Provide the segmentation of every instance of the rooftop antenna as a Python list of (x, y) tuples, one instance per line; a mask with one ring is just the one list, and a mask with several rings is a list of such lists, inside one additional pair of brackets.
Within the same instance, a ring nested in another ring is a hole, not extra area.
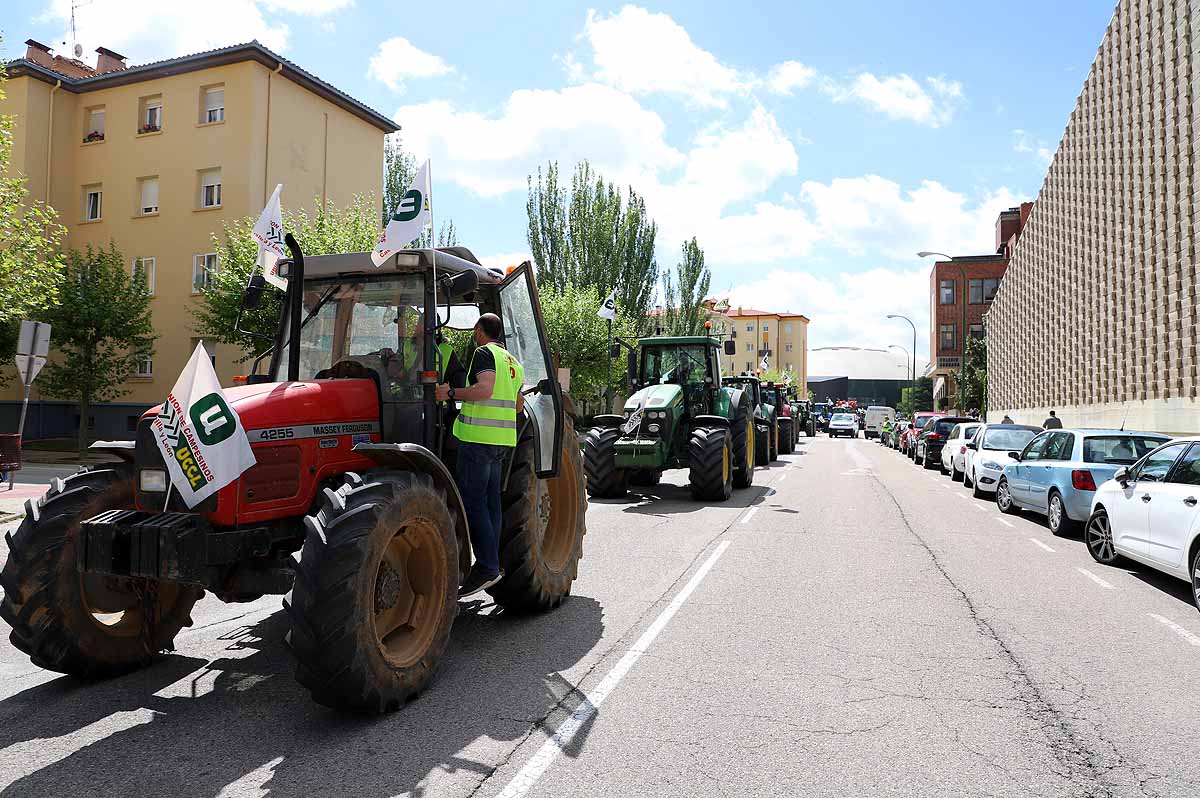
[(77, 41), (76, 10), (90, 4), (90, 0), (87, 2), (79, 2), (79, 0), (72, 0), (71, 5), (71, 14), (70, 21), (71, 29), (72, 51), (75, 58), (80, 59), (83, 54), (83, 48)]
[(1120, 429), (1123, 433), (1128, 414), (1129, 408), (1129, 401), (1126, 401), (1125, 406), (1123, 417)]

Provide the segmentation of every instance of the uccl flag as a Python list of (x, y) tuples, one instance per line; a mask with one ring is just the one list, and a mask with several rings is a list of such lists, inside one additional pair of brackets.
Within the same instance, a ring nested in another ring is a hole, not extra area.
[(284, 291), (287, 287), (287, 281), (278, 275), (277, 261), (287, 256), (281, 213), (280, 195), (283, 185), (278, 184), (252, 230), (252, 235), (259, 248), (259, 264), (262, 268), (265, 280)]
[(616, 288), (614, 288), (597, 311), (597, 315), (602, 318), (606, 319), (610, 321), (615, 320), (616, 316)]
[(226, 401), (208, 355), (201, 341), (169, 394), (152, 426), (163, 453), (173, 485), (190, 508), (235, 479), (243, 472), (255, 464), (256, 460), (238, 415)]
[(426, 161), (419, 170), (412, 184), (402, 197), (387, 224), (371, 256), (376, 267), (380, 266), (398, 250), (406, 246), (419, 236), (431, 222), (431, 190), (429, 177), (430, 162)]

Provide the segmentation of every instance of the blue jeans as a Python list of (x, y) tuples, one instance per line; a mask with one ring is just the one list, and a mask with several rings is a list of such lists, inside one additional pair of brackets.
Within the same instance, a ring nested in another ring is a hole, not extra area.
[(499, 574), (499, 545), (502, 528), (501, 487), (503, 475), (503, 461), (510, 447), (469, 442), (460, 442), (456, 467), (456, 478), (467, 517), (471, 541), (477, 568), (489, 575)]

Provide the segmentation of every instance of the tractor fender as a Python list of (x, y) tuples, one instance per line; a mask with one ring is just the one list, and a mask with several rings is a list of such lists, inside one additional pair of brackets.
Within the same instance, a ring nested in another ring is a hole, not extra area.
[(622, 415), (612, 414), (601, 414), (593, 417), (593, 422), (594, 426), (603, 427), (619, 427), (626, 421)]
[(731, 427), (730, 420), (724, 417), (715, 415), (702, 415), (693, 416), (693, 427), (722, 427), (727, 429)]
[(458, 487), (453, 476), (442, 461), (431, 450), (414, 443), (360, 443), (353, 446), (352, 451), (365, 455), (381, 466), (427, 474), (432, 477), (437, 487), (445, 491), (449, 507), (456, 519), (456, 535), (459, 545), (460, 569), (464, 574), (470, 569), (471, 555), (467, 518)]
[(118, 457), (123, 461), (127, 463), (134, 463), (135, 441), (96, 441), (88, 447), (89, 451), (108, 454)]

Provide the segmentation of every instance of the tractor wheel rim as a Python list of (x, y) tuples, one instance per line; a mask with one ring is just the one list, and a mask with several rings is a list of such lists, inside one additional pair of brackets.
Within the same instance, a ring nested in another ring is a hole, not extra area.
[[(1116, 553), (1112, 543), (1111, 528), (1106, 515), (1100, 515), (1093, 518), (1088, 525), (1087, 534), (1087, 545), (1097, 560), (1104, 562), (1111, 561)], [(1196, 576), (1192, 576), (1195, 585)]]
[(542, 560), (547, 567), (557, 573), (566, 568), (575, 550), (577, 530), (579, 526), (580, 502), (578, 492), (579, 483), (576, 460), (564, 451), (558, 475), (549, 480), (538, 480), (544, 487), (546, 501), (544, 506), (547, 511), (542, 521), (541, 550)]
[(382, 552), (372, 591), (374, 602), (373, 623), (378, 645), (386, 659), (397, 667), (409, 667), (421, 659), (431, 646), (438, 629), (441, 610), (447, 589), (446, 561), (441, 555), (441, 538), (435, 524), (428, 519), (417, 518), (410, 520), (395, 533)]
[(730, 448), (727, 443), (722, 450), (722, 479), (723, 483), (728, 483), (731, 477), (730, 466)]
[(752, 419), (747, 421), (747, 453), (746, 468), (748, 470), (754, 467), (756, 451), (755, 450), (755, 443), (756, 437)]

